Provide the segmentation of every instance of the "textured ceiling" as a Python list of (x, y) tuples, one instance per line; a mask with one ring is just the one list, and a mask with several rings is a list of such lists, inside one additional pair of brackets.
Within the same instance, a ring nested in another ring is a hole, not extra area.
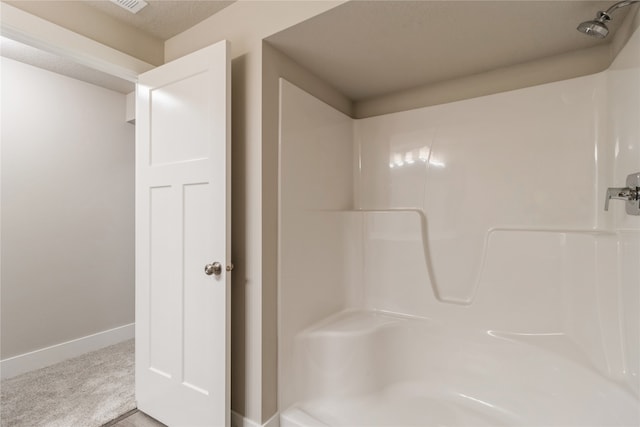
[[(272, 36), (266, 40), (355, 101), (364, 100), (416, 87), (467, 76), (610, 42), (630, 7), (616, 11), (610, 24), (611, 33), (606, 40), (597, 40), (583, 35), (575, 30), (579, 22), (593, 18), (598, 10), (607, 9), (614, 1), (569, 0), (535, 1), (516, 0), (504, 1), (351, 1)], [(193, 1), (147, 0), (150, 4), (135, 15), (106, 0), (90, 0), (83, 2), (101, 13), (164, 40), (194, 25), (232, 3), (228, 1)], [(102, 76), (84, 77), (69, 64), (53, 66), (53, 58), (40, 61), (40, 66), (120, 91), (126, 90)], [(36, 57), (32, 52), (25, 57)]]
[(162, 40), (166, 40), (198, 23), (233, 3), (233, 1), (222, 1), (202, 0), (198, 1), (186, 0), (146, 0), (148, 5), (137, 13), (133, 14), (109, 1), (101, 0), (83, 0), (83, 2), (122, 22), (142, 30)]
[(576, 31), (576, 26), (582, 21), (593, 19), (598, 10), (605, 9), (615, 2), (607, 1), (513, 1), (352, 1), (268, 38), (272, 45), (331, 84), (344, 94), (354, 100), (362, 100), (424, 85), (466, 76), (609, 42), (629, 8), (616, 11), (610, 25), (611, 33), (607, 39), (599, 41)]

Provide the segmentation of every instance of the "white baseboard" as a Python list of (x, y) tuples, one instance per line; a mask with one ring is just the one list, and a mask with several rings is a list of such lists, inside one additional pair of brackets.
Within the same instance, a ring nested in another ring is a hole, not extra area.
[(67, 359), (71, 358), (130, 339), (134, 337), (135, 323), (126, 325), (101, 332), (66, 342), (16, 356), (0, 361), (0, 378), (4, 379), (13, 377), (23, 373), (55, 364)]
[(274, 414), (266, 423), (262, 425), (242, 416), (235, 411), (231, 411), (231, 427), (280, 427), (279, 418), (279, 413)]

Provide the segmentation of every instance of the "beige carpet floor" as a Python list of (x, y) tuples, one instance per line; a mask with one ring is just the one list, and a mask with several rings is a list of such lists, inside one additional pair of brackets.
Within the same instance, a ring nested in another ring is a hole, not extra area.
[(5, 427), (99, 427), (127, 412), (135, 408), (134, 387), (134, 339), (124, 342), (65, 361), (45, 368), (30, 372), (2, 381), (0, 385), (0, 426)]

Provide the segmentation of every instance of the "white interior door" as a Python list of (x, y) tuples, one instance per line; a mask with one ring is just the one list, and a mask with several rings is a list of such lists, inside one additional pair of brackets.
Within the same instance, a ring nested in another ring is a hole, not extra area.
[[(170, 426), (229, 426), (229, 328), (230, 274), (225, 267), (230, 265), (230, 69), (228, 42), (223, 41), (140, 75), (137, 90), (136, 125), (136, 398), (139, 409)], [(205, 264), (220, 263), (221, 271), (217, 275), (212, 267), (205, 274)]]

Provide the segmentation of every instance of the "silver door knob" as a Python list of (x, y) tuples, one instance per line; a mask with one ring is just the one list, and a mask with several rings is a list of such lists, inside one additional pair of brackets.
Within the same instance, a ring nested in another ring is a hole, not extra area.
[(217, 276), (221, 275), (222, 270), (222, 266), (219, 262), (215, 262), (211, 264), (207, 264), (204, 269), (204, 271), (206, 275), (210, 275), (214, 274)]

